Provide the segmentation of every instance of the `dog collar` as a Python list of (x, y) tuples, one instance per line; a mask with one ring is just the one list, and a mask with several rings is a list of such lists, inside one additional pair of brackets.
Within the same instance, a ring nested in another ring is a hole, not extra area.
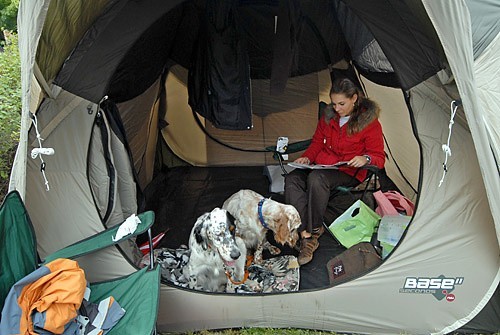
[(258, 214), (259, 220), (263, 227), (267, 229), (269, 229), (269, 228), (265, 222), (262, 212), (262, 208), (263, 204), (266, 199), (264, 198), (260, 200), (258, 204)]

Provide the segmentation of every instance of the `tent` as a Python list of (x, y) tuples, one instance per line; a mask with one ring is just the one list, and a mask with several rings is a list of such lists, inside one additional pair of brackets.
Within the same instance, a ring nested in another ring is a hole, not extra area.
[[(110, 0), (76, 1), (53, 0), (21, 1), (18, 15), (19, 41), (22, 64), (22, 118), (20, 142), (12, 171), (10, 189), (20, 191), (34, 225), (40, 257), (117, 224), (132, 213), (141, 212), (146, 191), (163, 166), (180, 171), (157, 188), (183, 190), (182, 175), (197, 173), (192, 179), (202, 193), (210, 179), (222, 188), (228, 180), (242, 181), (253, 168), (277, 164), (265, 147), (275, 144), (277, 136), (287, 136), (292, 141), (305, 140), (312, 134), (317, 118), (318, 101), (327, 101), (331, 76), (339, 72), (357, 75), (368, 95), (379, 102), (388, 155), (387, 173), (402, 192), (416, 202), (416, 211), (401, 242), (383, 264), (363, 276), (337, 286), (306, 289), (291, 293), (246, 295), (199, 293), (164, 283), (161, 289), (158, 330), (175, 332), (236, 327), (295, 327), (353, 333), (390, 334), (444, 334), (452, 332), (494, 332), (499, 330), (500, 232), (499, 173), (500, 145), (499, 120), (495, 113), (500, 109), (500, 23), (500, 5), (493, 0), (434, 1), (358, 0), (296, 1)], [(130, 243), (80, 260), (91, 281), (105, 280), (135, 272), (136, 246)], [(177, 192), (176, 215), (168, 221), (193, 220), (193, 199)], [(202, 201), (206, 208), (220, 204), (207, 193)], [(220, 171), (215, 179), (206, 171)]]

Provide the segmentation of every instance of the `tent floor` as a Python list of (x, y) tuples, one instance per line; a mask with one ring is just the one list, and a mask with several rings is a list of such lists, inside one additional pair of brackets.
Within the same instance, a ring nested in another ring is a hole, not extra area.
[[(247, 167), (198, 167), (184, 166), (169, 169), (158, 174), (144, 191), (145, 201), (145, 210), (151, 210), (155, 212), (155, 223), (153, 227), (153, 236), (161, 232), (168, 231), (158, 247), (178, 248), (183, 244), (187, 245), (190, 232), (197, 218), (202, 214), (216, 207), (220, 207), (229, 196), (241, 189), (251, 189), (265, 196), (280, 202), (284, 201), (283, 195), (269, 192), (269, 179), (264, 175), (263, 166)], [(330, 234), (326, 233), (320, 238), (320, 246), (316, 251), (311, 262), (301, 267), (300, 276), (300, 290), (320, 288), (329, 286), (329, 282), (326, 264), (330, 259), (342, 252), (345, 248), (338, 244)], [(282, 250), (282, 254), (292, 254), (297, 256), (298, 252), (294, 249), (278, 245)], [(269, 240), (274, 244), (272, 234), (268, 234)], [(146, 237), (142, 236), (138, 238), (138, 242), (144, 241)], [(271, 256), (264, 253), (264, 258)]]

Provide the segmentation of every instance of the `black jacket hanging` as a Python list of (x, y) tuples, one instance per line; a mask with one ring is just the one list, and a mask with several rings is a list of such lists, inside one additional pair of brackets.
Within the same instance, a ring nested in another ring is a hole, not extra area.
[(250, 76), (249, 61), (245, 42), (240, 33), (238, 27), (236, 1), (211, 0), (206, 2), (206, 9), (200, 30), (197, 44), (189, 72), (188, 80), (189, 104), (193, 110), (212, 122), (215, 127), (223, 129), (239, 130), (250, 129), (252, 125), (251, 98), (250, 93)]
[(270, 93), (273, 95), (278, 95), (283, 93), (286, 87), (286, 83), (292, 72), (298, 65), (299, 51), (299, 42), (301, 34), (303, 22), (299, 1), (295, 0), (291, 1), (280, 0), (278, 10), (278, 19), (273, 48), (273, 59), (270, 86)]

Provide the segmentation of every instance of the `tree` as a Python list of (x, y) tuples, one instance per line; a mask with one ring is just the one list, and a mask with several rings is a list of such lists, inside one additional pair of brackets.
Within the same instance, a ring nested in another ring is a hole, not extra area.
[(18, 47), (18, 37), (16, 33), (4, 32), (6, 39), (3, 43), (3, 51), (0, 51), (0, 195), (5, 195), (8, 188), (8, 183), (14, 156), (19, 138), (21, 108), (21, 84), (20, 57)]
[(11, 31), (17, 31), (17, 17), (19, 4), (19, 0), (0, 0), (0, 31), (4, 29)]

